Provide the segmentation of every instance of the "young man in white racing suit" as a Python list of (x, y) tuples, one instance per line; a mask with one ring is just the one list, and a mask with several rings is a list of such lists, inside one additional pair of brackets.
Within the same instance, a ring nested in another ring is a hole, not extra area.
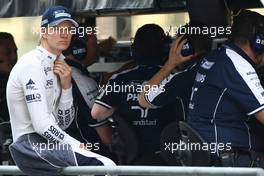
[(60, 173), (64, 167), (70, 166), (87, 165), (106, 165), (110, 166), (115, 165), (110, 159), (86, 150), (86, 146), (63, 131), (70, 125), (73, 120), (75, 111), (73, 104), (71, 76), (71, 68), (64, 61), (64, 56), (61, 54), (63, 50), (67, 49), (70, 43), (72, 34), (69, 30), (72, 30), (79, 25), (73, 20), (69, 11), (64, 6), (55, 6), (46, 10), (42, 16), (41, 27), (41, 35), (40, 46), (21, 57), (11, 72), (7, 86), (7, 100), (10, 116), (13, 139), (13, 143), (10, 147), (11, 154), (17, 166), (27, 175), (56, 175)]

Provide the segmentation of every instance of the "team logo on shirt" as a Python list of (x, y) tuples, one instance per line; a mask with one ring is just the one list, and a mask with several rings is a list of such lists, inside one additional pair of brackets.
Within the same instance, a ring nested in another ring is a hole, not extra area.
[(262, 86), (260, 82), (259, 81), (255, 83), (255, 86), (258, 88), (262, 88)]
[(31, 90), (37, 90), (37, 87), (36, 89), (35, 84), (33, 80), (31, 79), (29, 79), (28, 83), (26, 85), (26, 89)]
[(203, 59), (203, 61), (201, 63), (201, 67), (207, 70), (211, 69), (211, 68), (214, 64), (214, 62), (211, 62), (205, 59)]
[(65, 136), (64, 134), (59, 131), (61, 130), (59, 130), (55, 127), (51, 125), (48, 130), (43, 133), (43, 136), (49, 140), (51, 141), (55, 141), (56, 140), (55, 137), (56, 137), (61, 140), (63, 140)]
[(53, 79), (48, 79), (50, 80), (46, 80), (46, 83), (45, 88), (48, 89), (52, 88), (53, 86)]
[(195, 80), (196, 82), (200, 82), (203, 83), (205, 81), (206, 77), (207, 76), (202, 74), (198, 72), (197, 72)]
[(41, 96), (38, 92), (37, 94), (33, 94), (27, 95), (25, 96), (27, 103), (38, 102), (42, 101), (41, 100)]
[(249, 75), (256, 75), (256, 72), (254, 71), (250, 71), (245, 74)]
[(131, 110), (135, 111), (138, 114), (137, 117), (140, 117), (140, 120), (136, 120), (132, 121), (132, 124), (135, 126), (156, 126), (157, 124), (157, 119), (148, 119), (149, 111), (152, 109), (144, 108), (143, 108), (139, 106), (131, 106)]
[(52, 68), (50, 67), (44, 67), (44, 71), (46, 76), (47, 76), (48, 72), (52, 71)]

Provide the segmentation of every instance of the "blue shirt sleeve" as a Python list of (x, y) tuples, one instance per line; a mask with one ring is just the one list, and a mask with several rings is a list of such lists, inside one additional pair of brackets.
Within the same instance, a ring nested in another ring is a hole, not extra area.
[(197, 65), (194, 65), (190, 68), (186, 69), (182, 71), (171, 74), (161, 82), (161, 84), (157, 87), (152, 88), (145, 96), (146, 101), (154, 107), (158, 107), (170, 104), (175, 102), (177, 98), (179, 98), (188, 99), (191, 92), (191, 88), (193, 84), (194, 79), (197, 69)]
[(252, 115), (261, 110), (264, 108), (264, 90), (260, 83), (260, 81), (257, 74), (255, 70), (249, 62), (242, 58), (234, 57), (234, 52), (230, 50), (227, 50), (227, 54), (229, 57), (232, 63), (228, 66), (227, 66), (223, 76), (226, 80), (225, 81), (228, 86), (227, 92), (238, 105), (248, 114), (246, 115)]

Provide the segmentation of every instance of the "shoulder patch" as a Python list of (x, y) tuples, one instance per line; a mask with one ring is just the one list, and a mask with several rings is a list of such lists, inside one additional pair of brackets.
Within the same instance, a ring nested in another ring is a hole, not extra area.
[(207, 70), (211, 69), (211, 68), (214, 64), (214, 62), (211, 62), (204, 58), (202, 62), (201, 63), (201, 67)]

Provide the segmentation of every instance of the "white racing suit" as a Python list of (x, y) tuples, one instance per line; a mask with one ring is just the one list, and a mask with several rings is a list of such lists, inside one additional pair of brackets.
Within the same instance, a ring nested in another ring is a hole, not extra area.
[[(32, 175), (45, 175), (57, 174), (63, 167), (81, 165), (115, 165), (110, 159), (80, 148), (80, 142), (68, 135), (63, 130), (67, 128), (74, 119), (75, 113), (73, 103), (72, 92), (71, 88), (66, 90), (61, 89), (59, 78), (53, 73), (53, 67), (55, 59), (64, 60), (63, 54), (58, 57), (50, 53), (42, 47), (37, 48), (21, 57), (11, 72), (7, 86), (7, 100), (10, 116), (13, 139), (13, 143), (10, 147), (11, 154), (17, 165), (25, 174)], [(50, 146), (53, 146), (52, 151)]]

